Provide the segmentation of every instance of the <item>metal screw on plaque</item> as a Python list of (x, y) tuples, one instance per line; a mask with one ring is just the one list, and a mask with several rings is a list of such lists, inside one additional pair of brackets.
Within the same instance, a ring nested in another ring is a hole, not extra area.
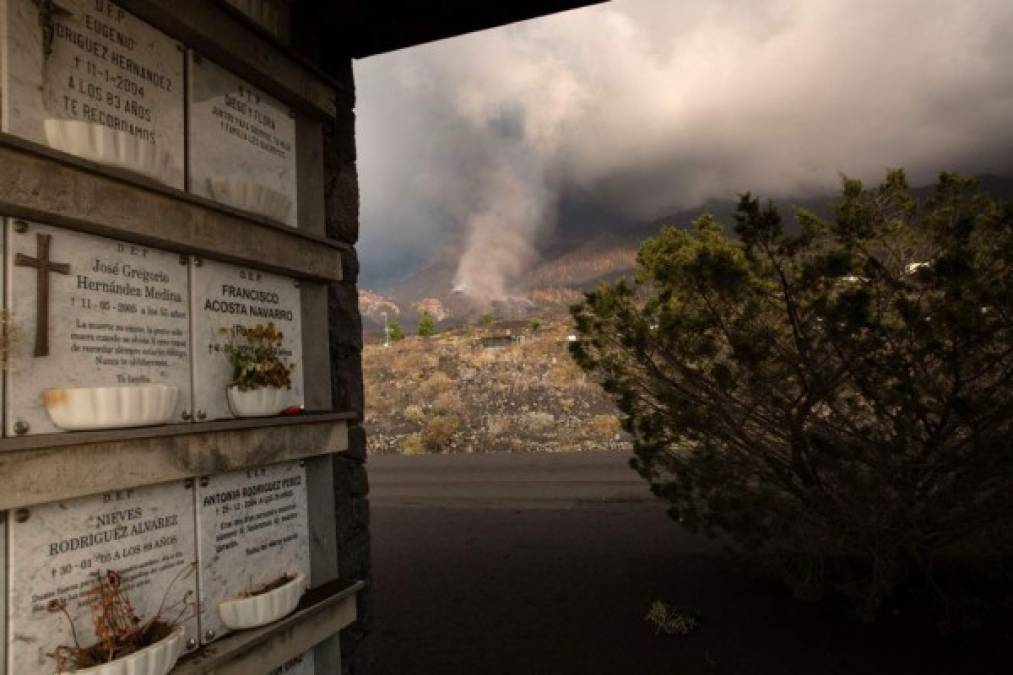
[(186, 479), (184, 482), (184, 488), (190, 490), (188, 489), (193, 489), (194, 483), (193, 479)]
[(301, 467), (305, 467), (306, 463), (305, 460), (299, 460), (299, 466)]
[(209, 484), (209, 477), (205, 476), (204, 476), (200, 478), (200, 486), (203, 487), (207, 487)]
[(27, 433), (30, 429), (30, 425), (24, 420), (19, 418), (15, 420), (13, 427), (15, 434), (19, 435), (23, 435)]
[(195, 267), (201, 267), (203, 263), (201, 258), (195, 256), (193, 259), (193, 263)]
[(203, 410), (198, 410), (197, 415), (197, 419), (200, 420), (205, 420), (207, 416), (207, 415), (206, 411), (202, 409)]
[(204, 636), (207, 641), (210, 641), (214, 639), (216, 635), (216, 632), (212, 629), (207, 629)]
[(193, 638), (189, 638), (186, 643), (186, 649), (188, 650), (192, 650), (196, 649), (197, 645), (197, 641)]
[(28, 521), (30, 514), (29, 510), (26, 508), (17, 508), (14, 514), (14, 518), (17, 523), (24, 523)]
[(180, 254), (179, 259), (179, 264), (182, 266), (186, 266), (188, 263), (188, 256), (184, 254)]
[(188, 410), (184, 409), (181, 414), (181, 418), (185, 421), (191, 421), (193, 417), (191, 412)]
[(27, 233), (28, 229), (28, 223), (23, 220), (14, 220), (14, 229), (16, 233), (22, 234)]

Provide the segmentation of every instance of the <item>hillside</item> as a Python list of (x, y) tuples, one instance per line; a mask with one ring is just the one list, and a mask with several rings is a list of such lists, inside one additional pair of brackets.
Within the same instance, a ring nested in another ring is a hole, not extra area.
[(369, 452), (373, 454), (470, 453), (503, 451), (526, 452), (560, 452), (602, 449), (629, 449), (629, 442), (622, 433), (614, 405), (596, 384), (588, 379), (567, 354), (567, 323), (553, 323), (533, 329), (529, 322), (497, 323), (487, 328), (469, 327), (449, 331), (430, 338), (410, 337), (385, 347), (381, 344), (368, 344), (363, 353)]

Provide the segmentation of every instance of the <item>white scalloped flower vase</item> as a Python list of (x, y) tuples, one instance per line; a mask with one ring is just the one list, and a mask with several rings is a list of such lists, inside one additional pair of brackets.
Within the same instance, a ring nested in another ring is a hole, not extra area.
[(184, 628), (180, 625), (168, 636), (162, 640), (141, 650), (115, 660), (109, 663), (69, 672), (64, 671), (57, 675), (165, 675), (172, 670), (185, 647)]
[(82, 388), (50, 388), (43, 391), (44, 404), (50, 418), (57, 427), (69, 431), (92, 430), (159, 425), (167, 423), (173, 417), (180, 390), (175, 386), (160, 384)]
[(255, 596), (231, 599), (219, 603), (218, 610), (222, 622), (231, 630), (240, 630), (262, 626), (276, 621), (292, 613), (304, 592), (305, 574), (299, 572), (293, 580), (275, 589)]
[(233, 415), (237, 417), (261, 417), (279, 415), (287, 406), (289, 390), (275, 387), (264, 387), (243, 391), (235, 384), (227, 388), (228, 403)]
[(241, 210), (252, 212), (283, 223), (287, 220), (293, 201), (288, 195), (260, 183), (249, 180), (245, 180), (225, 178), (208, 178), (208, 191), (212, 199), (219, 202)]
[(169, 155), (155, 145), (130, 134), (100, 125), (77, 120), (61, 119), (45, 119), (44, 124), (46, 138), (50, 146), (60, 151), (102, 164), (114, 166), (146, 175), (171, 184), (172, 180)]

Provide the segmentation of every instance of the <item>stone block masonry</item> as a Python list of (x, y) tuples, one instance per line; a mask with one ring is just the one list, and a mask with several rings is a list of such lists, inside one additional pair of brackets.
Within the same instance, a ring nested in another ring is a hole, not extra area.
[[(357, 279), (358, 263), (354, 248), (359, 232), (359, 195), (356, 169), (354, 99), (354, 85), (350, 61), (346, 67), (329, 69), (339, 77), (339, 91), (337, 116), (323, 127), (326, 236), (350, 247), (343, 254), (343, 280), (329, 285), (328, 298), (332, 399), (335, 408), (357, 413), (361, 422), (364, 403), (362, 365), (362, 327), (358, 304)], [(350, 425), (348, 450), (335, 455), (333, 465), (339, 574), (344, 578), (367, 580), (366, 589), (358, 594), (358, 620), (343, 630), (340, 637), (342, 668), (344, 675), (364, 675), (369, 669), (368, 635), (371, 625), (371, 573), (368, 486), (366, 467), (366, 435), (361, 424)]]

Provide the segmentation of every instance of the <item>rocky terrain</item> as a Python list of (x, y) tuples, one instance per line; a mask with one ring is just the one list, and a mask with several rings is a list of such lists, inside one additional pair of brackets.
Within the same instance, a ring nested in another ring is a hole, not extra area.
[(609, 449), (620, 450), (632, 447), (620, 427), (615, 407), (598, 386), (573, 363), (568, 352), (568, 323), (561, 321), (545, 324), (517, 321), (453, 329), (430, 338), (410, 337), (386, 347), (377, 342), (365, 347), (364, 358), (369, 453), (376, 454), (469, 453), (502, 451), (525, 452), (563, 452)]

